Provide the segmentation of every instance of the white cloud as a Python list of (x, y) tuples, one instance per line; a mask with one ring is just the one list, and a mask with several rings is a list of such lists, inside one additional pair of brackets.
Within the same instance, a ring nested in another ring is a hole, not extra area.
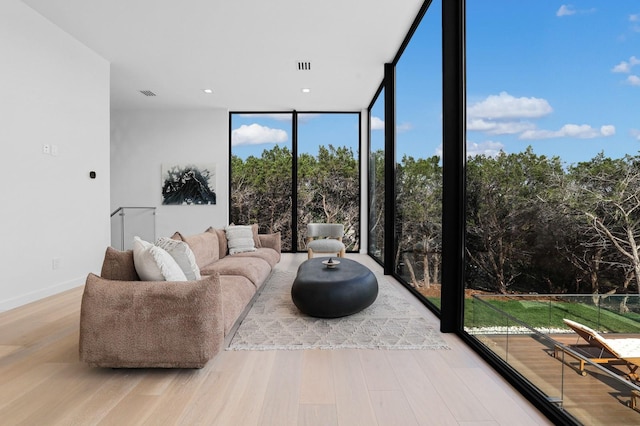
[(632, 67), (640, 64), (640, 59), (636, 58), (635, 56), (631, 56), (628, 62), (626, 61), (622, 61), (618, 64), (612, 68), (612, 72), (617, 73), (627, 73), (631, 72)]
[(630, 132), (631, 136), (632, 136), (638, 140), (640, 143), (640, 129), (631, 129)]
[(565, 137), (570, 138), (586, 139), (611, 136), (615, 134), (615, 126), (611, 125), (605, 125), (598, 129), (586, 124), (581, 125), (571, 124), (565, 124), (561, 129), (556, 131), (546, 130), (528, 130), (522, 133), (519, 137), (519, 139), (532, 140), (542, 139), (561, 138)]
[(279, 129), (274, 129), (254, 123), (250, 125), (243, 125), (232, 131), (232, 146), (247, 145), (251, 145), (271, 143), (282, 143), (288, 141), (288, 135), (286, 131)]
[(611, 125), (603, 125), (602, 127), (601, 125), (600, 133), (604, 136), (613, 136), (615, 133), (615, 126)]
[(470, 106), (467, 110), (468, 117), (472, 119), (476, 118), (485, 119), (510, 119), (533, 118), (539, 118), (550, 114), (553, 110), (549, 104), (545, 99), (530, 97), (523, 97), (517, 98), (505, 92), (502, 92), (498, 95), (490, 95), (484, 100)]
[(502, 134), (516, 134), (530, 129), (534, 129), (535, 125), (533, 123), (525, 121), (508, 121), (504, 122), (481, 119), (472, 119), (467, 121), (467, 130), (476, 131), (480, 131), (495, 135)]
[(413, 125), (409, 122), (403, 122), (405, 123), (398, 124), (396, 127), (397, 132), (398, 132), (402, 133), (413, 129)]
[(640, 14), (633, 14), (629, 15), (629, 21), (632, 22), (640, 22)]
[(575, 8), (571, 5), (561, 5), (561, 6), (556, 13), (556, 16), (560, 17), (574, 15), (576, 12)]
[(376, 116), (372, 116), (371, 119), (371, 130), (384, 130), (385, 126), (385, 125), (384, 121), (380, 118)]
[(639, 77), (636, 75), (630, 75), (629, 77), (628, 75), (627, 82), (630, 84), (634, 86), (640, 86), (640, 77)]
[(488, 141), (480, 143), (476, 143), (471, 141), (467, 141), (467, 157), (471, 157), (475, 156), (482, 155), (489, 157), (495, 157), (504, 151), (504, 145), (498, 142)]

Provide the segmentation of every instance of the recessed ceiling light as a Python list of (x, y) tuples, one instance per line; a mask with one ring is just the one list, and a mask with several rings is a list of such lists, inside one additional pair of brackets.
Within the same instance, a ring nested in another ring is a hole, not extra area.
[(311, 89), (309, 88), (303, 88), (300, 90), (304, 93), (310, 93), (311, 91)]
[(207, 94), (212, 94), (213, 92), (213, 90), (211, 89), (203, 89), (203, 92)]

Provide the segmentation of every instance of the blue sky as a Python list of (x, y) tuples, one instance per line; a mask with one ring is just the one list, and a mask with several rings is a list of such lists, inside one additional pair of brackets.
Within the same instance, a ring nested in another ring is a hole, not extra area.
[[(600, 152), (615, 158), (628, 154), (637, 154), (640, 149), (640, 0), (585, 1), (575, 2), (523, 0), (467, 0), (467, 153), (493, 155), (502, 150), (508, 153), (521, 152), (530, 144), (537, 154), (558, 155), (567, 164), (588, 160)], [(440, 0), (434, 0), (421, 25), (398, 64), (396, 81), (398, 158), (406, 154), (416, 157), (425, 157), (441, 153), (442, 125)], [(306, 140), (331, 128), (331, 135), (319, 137), (338, 145), (343, 131), (347, 140), (353, 138), (351, 121), (322, 116), (312, 117), (300, 126), (300, 131), (316, 122), (319, 126)], [(286, 129), (290, 134), (290, 123), (262, 118), (234, 116), (234, 137), (250, 139), (252, 123), (265, 128), (252, 127), (256, 137), (272, 129)], [(374, 147), (381, 145), (384, 123), (381, 100), (374, 106), (372, 140)], [(234, 153), (249, 149), (247, 145), (234, 145)], [(252, 145), (254, 151), (261, 145)]]
[(567, 163), (588, 160), (601, 151), (612, 157), (620, 157), (626, 154), (637, 154), (640, 147), (640, 2), (632, 0), (564, 2), (521, 0), (467, 0), (467, 134), (469, 151), (490, 153), (498, 148), (508, 152), (520, 152), (530, 144), (538, 154), (557, 155)]

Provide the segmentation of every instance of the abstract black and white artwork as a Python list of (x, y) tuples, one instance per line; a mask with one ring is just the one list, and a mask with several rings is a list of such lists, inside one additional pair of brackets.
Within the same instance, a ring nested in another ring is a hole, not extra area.
[(216, 179), (215, 164), (188, 164), (184, 165), (162, 165), (162, 205), (216, 205), (216, 200), (215, 183)]

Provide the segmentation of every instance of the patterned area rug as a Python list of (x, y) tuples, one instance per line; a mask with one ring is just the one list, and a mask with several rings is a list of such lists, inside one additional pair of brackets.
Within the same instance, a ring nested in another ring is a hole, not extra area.
[(238, 328), (227, 350), (281, 350), (314, 349), (366, 348), (385, 349), (449, 349), (440, 335), (398, 291), (386, 279), (383, 275), (376, 274), (379, 286), (379, 293), (375, 302), (369, 307), (358, 313), (347, 317), (332, 319), (323, 319), (310, 317), (301, 313), (292, 302), (290, 291), (295, 276), (293, 272), (276, 270)]

